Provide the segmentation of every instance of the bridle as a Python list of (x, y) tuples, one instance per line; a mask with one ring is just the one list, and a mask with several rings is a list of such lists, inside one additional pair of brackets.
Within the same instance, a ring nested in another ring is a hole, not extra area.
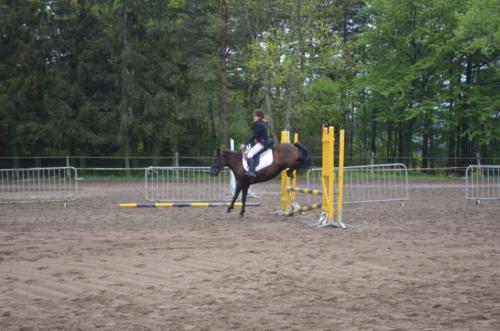
[(213, 164), (210, 169), (210, 175), (215, 176), (219, 174), (219, 172), (223, 170), (226, 165), (226, 161), (225, 160), (222, 156), (220, 152), (216, 157)]

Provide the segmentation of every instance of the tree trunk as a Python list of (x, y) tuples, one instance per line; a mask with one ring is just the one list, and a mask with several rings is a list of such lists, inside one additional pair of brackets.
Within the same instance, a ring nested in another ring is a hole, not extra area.
[(349, 132), (348, 135), (348, 157), (351, 161), (352, 163), (354, 152), (354, 138), (356, 133), (357, 135), (355, 124), (354, 116), (351, 116), (350, 121), (349, 120), (349, 116), (347, 120)]
[(422, 169), (424, 169), (423, 171), (427, 171), (425, 169), (430, 168), (429, 167), (429, 149), (428, 151), (429, 143), (429, 135), (428, 133), (424, 133), (423, 135), (422, 148), (422, 166), (421, 164)]
[[(450, 55), (449, 62), (449, 69), (448, 73), (449, 77), (455, 77), (450, 80), (450, 86), (448, 100), (449, 104), (448, 113), (454, 115), (449, 119), (448, 140), (448, 158), (447, 167), (454, 168), (458, 166), (457, 160), (458, 152), (457, 154), (458, 138), (457, 133), (459, 129), (459, 116), (457, 116), (456, 101), (457, 95), (455, 85), (459, 87), (462, 74), (461, 71), (461, 59)], [(446, 172), (448, 174), (460, 175), (459, 169), (453, 169)]]
[(405, 135), (405, 127), (404, 123), (400, 123), (398, 129), (398, 150), (399, 162), (403, 163), (407, 165), (408, 165), (408, 163), (406, 157)]
[(212, 141), (216, 141), (216, 127), (215, 118), (216, 116), (213, 108), (212, 100), (210, 100), (209, 103), (208, 107), (209, 109), (209, 118), (211, 135)]
[[(457, 166), (456, 161), (456, 146), (455, 142), (456, 142), (454, 131), (449, 133), (448, 146), (448, 158), (447, 167), (455, 167)], [(447, 174), (454, 172), (455, 171), (447, 171)]]
[(158, 158), (161, 154), (161, 144), (159, 139), (155, 139), (155, 138), (154, 134), (152, 137), (151, 146), (152, 153), (154, 157), (153, 160), (153, 164), (154, 166), (158, 166), (159, 164), (159, 158)]
[(429, 168), (429, 159), (428, 161), (429, 153), (429, 143), (430, 139), (429, 132), (430, 130), (429, 125), (428, 114), (424, 113), (424, 123), (422, 145), (422, 168), (425, 169)]
[(298, 65), (301, 70), (303, 70), (305, 65), (305, 58), (306, 48), (304, 45), (304, 39), (302, 23), (302, 1), (300, 0), (296, 0), (296, 28), (298, 32), (297, 36), (298, 40), (299, 61)]
[(293, 101), (293, 83), (290, 81), (288, 85), (287, 102), (285, 114), (285, 128), (289, 130), (291, 130), (291, 125), (290, 120), (292, 111)]
[(370, 139), (370, 150), (372, 154), (374, 159), (376, 159), (376, 142), (377, 130), (376, 109), (373, 109), (372, 112), (371, 126)]
[(221, 127), (223, 143), (226, 147), (228, 143), (227, 112), (228, 106), (227, 102), (228, 98), (228, 89), (227, 66), (227, 46), (228, 24), (229, 16), (228, 9), (228, 5), (226, 0), (220, 0), (220, 15), (223, 25), (220, 34), (219, 54), (221, 63), (220, 71), (221, 79), (220, 111)]
[[(468, 123), (470, 118), (469, 114), (467, 113), (467, 109), (463, 108), (463, 113), (460, 119), (458, 128), (459, 132), (458, 137), (458, 141), (459, 164), (461, 167), (465, 167), (469, 165), (474, 157), (474, 152), (473, 145), (469, 139), (468, 135), (465, 133), (469, 127)], [(472, 85), (473, 81), (473, 68), (472, 55), (468, 55), (467, 59), (465, 83), (467, 85)]]
[[(127, 82), (125, 82), (124, 77), (128, 70), (126, 64), (122, 58), (122, 90), (121, 88), (122, 105), (121, 109), (122, 113), (122, 122), (124, 151), (125, 157), (125, 162), (126, 174), (130, 175), (129, 142), (129, 114), (130, 110), (128, 105), (127, 94)], [(128, 20), (127, 16), (128, 14), (127, 1), (125, 0), (123, 2), (123, 29), (122, 33), (123, 49), (125, 51), (129, 48), (128, 38), (128, 30), (127, 32)]]
[[(391, 157), (394, 155), (392, 154), (393, 142), (392, 144), (393, 138), (392, 127), (392, 123), (388, 123), (387, 126), (387, 133), (386, 149), (385, 154), (386, 152), (386, 157)], [(392, 163), (392, 160), (391, 161)]]
[[(269, 125), (269, 130), (272, 138), (275, 142), (279, 141), (274, 129), (274, 120), (271, 101), (271, 90), (270, 92), (271, 87), (269, 86), (265, 86), (265, 103), (266, 109)], [(288, 129), (290, 128), (285, 128)]]
[(348, 4), (344, 4), (342, 7), (342, 42), (343, 44), (347, 43), (348, 39), (348, 28), (347, 23), (350, 18), (347, 16), (349, 15), (348, 8), (349, 5)]
[(432, 170), (430, 172), (431, 174), (435, 174), (436, 162), (435, 153), (434, 155), (435, 150), (434, 145), (434, 136), (432, 127), (431, 126), (429, 136), (430, 134), (429, 148), (430, 156), (431, 158), (429, 162), (430, 162), (430, 166)]

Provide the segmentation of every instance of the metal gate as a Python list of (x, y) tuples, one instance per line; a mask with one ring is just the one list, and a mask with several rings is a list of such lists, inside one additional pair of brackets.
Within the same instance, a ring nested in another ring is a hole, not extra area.
[(78, 191), (77, 180), (77, 170), (73, 167), (52, 167), (48, 168), (5, 169), (0, 169), (0, 203), (24, 203), (31, 202), (72, 201), (76, 199)]
[[(403, 202), (409, 200), (409, 193), (408, 172), (406, 166), (401, 163), (394, 163), (392, 164), (364, 165), (344, 167), (344, 204), (396, 201), (394, 202)], [(307, 184), (308, 188), (317, 188), (321, 190), (321, 168), (316, 168), (310, 170), (307, 174)]]
[(145, 173), (145, 196), (147, 201), (156, 202), (219, 202), (230, 201), (234, 189), (231, 185), (231, 171), (227, 168), (220, 172), (218, 176), (210, 177), (210, 167), (147, 167)]
[(500, 165), (470, 165), (466, 170), (466, 199), (470, 200), (474, 200), (478, 203), (482, 200), (500, 200)]

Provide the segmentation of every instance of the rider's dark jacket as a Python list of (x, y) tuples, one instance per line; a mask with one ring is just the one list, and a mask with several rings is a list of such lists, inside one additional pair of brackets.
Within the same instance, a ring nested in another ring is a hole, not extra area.
[(270, 141), (269, 137), (268, 136), (267, 129), (266, 125), (263, 120), (259, 120), (255, 122), (254, 121), (252, 128), (252, 133), (251, 137), (244, 143), (247, 145), (253, 142), (262, 144), (263, 145), (267, 147), (269, 145)]

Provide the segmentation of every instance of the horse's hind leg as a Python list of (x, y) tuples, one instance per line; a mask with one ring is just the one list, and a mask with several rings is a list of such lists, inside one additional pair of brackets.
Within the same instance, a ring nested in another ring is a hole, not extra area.
[(235, 191), (230, 205), (227, 210), (227, 213), (230, 213), (234, 207), (235, 202), (237, 199), (242, 189), (240, 184), (238, 183), (237, 183)]
[(240, 213), (240, 217), (243, 217), (245, 213), (246, 205), (247, 196), (249, 188), (249, 185), (245, 185), (242, 189), (242, 204)]

